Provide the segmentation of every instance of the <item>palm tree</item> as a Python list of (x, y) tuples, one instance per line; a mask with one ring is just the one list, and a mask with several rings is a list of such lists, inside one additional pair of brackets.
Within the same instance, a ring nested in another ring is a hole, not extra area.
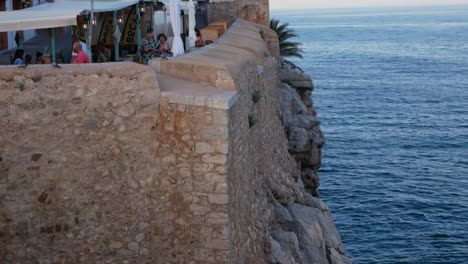
[(270, 21), (270, 29), (274, 30), (278, 34), (280, 50), (280, 55), (283, 57), (292, 57), (303, 58), (302, 54), (303, 50), (298, 47), (303, 44), (297, 42), (293, 42), (289, 40), (298, 36), (294, 30), (295, 29), (288, 28), (290, 23), (286, 23), (280, 24), (279, 20), (273, 18)]

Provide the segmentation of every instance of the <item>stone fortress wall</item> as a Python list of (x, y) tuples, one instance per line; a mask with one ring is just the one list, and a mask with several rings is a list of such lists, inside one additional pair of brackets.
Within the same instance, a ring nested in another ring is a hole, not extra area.
[(0, 242), (0, 261), (7, 263), (337, 263), (348, 263), (328, 208), (305, 190), (300, 168), (287, 150), (291, 148), (284, 127), (284, 109), (280, 109), (278, 94), (286, 88), (279, 84), (277, 39), (270, 29), (238, 19), (223, 36), (213, 44), (171, 60), (153, 59), (151, 68), (130, 63), (101, 64), (83, 66), (65, 65), (61, 70), (39, 65), (21, 69), (11, 66), (0, 67)]
[(53, 68), (49, 65), (31, 65), (26, 69), (18, 69), (14, 66), (1, 66), (0, 74), (0, 263), (118, 263), (125, 259), (131, 264), (143, 260), (151, 253), (151, 231), (152, 181), (157, 175), (154, 147), (158, 140), (150, 132), (157, 120), (159, 90), (154, 73), (144, 66), (129, 63), (115, 64), (110, 63), (81, 66), (62, 65), (62, 69)]
[(208, 7), (207, 14), (209, 23), (219, 21), (233, 21), (238, 18), (253, 22), (257, 24), (268, 26), (269, 24), (269, 0), (212, 0)]

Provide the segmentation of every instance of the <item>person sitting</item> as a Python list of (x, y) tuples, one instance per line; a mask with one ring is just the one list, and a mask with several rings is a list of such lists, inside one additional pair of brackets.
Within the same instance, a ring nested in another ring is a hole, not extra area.
[(163, 53), (171, 53), (171, 47), (169, 43), (168, 44), (167, 39), (166, 35), (165, 35), (161, 33), (161, 34), (158, 35), (159, 45), (159, 50)]
[(45, 64), (46, 62), (43, 56), (43, 53), (39, 52), (37, 52), (36, 55), (36, 59), (35, 64)]
[(199, 29), (197, 28), (195, 28), (196, 38), (195, 47), (202, 47), (206, 45), (206, 44), (201, 35), (201, 33)]
[[(73, 35), (72, 40), (72, 47), (75, 42), (77, 42), (81, 44), (82, 50), (84, 50), (86, 53), (88, 50), (88, 48), (86, 43), (82, 42), (80, 38), (76, 35)], [(71, 63), (75, 63), (73, 62), (77, 60), (76, 59), (77, 53), (73, 51), (72, 50), (72, 54)]]
[(17, 49), (15, 52), (14, 57), (12, 63), (12, 64), (19, 65), (25, 64), (25, 58), (26, 54), (24, 50), (22, 49)]
[(90, 60), (87, 54), (82, 48), (81, 43), (78, 42), (74, 42), (73, 45), (73, 51), (77, 54), (76, 59), (71, 63), (79, 64), (90, 63)]
[(153, 58), (158, 56), (158, 44), (154, 37), (152, 28), (149, 28), (146, 33), (147, 35), (142, 44), (143, 50), (142, 54), (143, 58), (143, 61), (147, 64), (149, 63), (147, 62)]
[(26, 54), (25, 57), (25, 64), (30, 65), (28, 64), (32, 64), (32, 55), (28, 54)]
[(100, 41), (97, 45), (96, 54), (96, 58), (95, 56), (96, 62), (106, 62), (110, 61), (111, 57), (111, 51), (101, 42)]

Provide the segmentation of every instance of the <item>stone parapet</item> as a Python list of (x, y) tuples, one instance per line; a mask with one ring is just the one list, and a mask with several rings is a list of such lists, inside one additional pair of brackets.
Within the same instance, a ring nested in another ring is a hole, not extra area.
[(206, 86), (196, 83), (175, 78), (165, 75), (158, 75), (158, 79), (161, 89), (161, 96), (167, 98), (169, 103), (186, 105), (201, 106), (205, 106), (211, 108), (228, 110), (234, 105), (237, 100), (237, 93), (234, 91), (221, 90), (214, 87)]
[(159, 98), (159, 90), (154, 73), (147, 67), (130, 63), (79, 65), (63, 65), (61, 69), (53, 68), (49, 65), (32, 65), (24, 69), (8, 66), (0, 68), (0, 263), (120, 263), (124, 260), (130, 263), (155, 263), (150, 260), (152, 245), (152, 183), (157, 176), (156, 163), (154, 158), (157, 139), (150, 133), (156, 122)]
[(59, 75), (76, 76), (81, 75), (88, 76), (95, 75), (100, 76), (107, 75), (107, 77), (111, 78), (115, 77), (120, 78), (134, 79), (143, 74), (152, 76), (152, 85), (155, 85), (155, 77), (151, 70), (146, 66), (129, 62), (120, 62), (118, 63), (81, 64), (64, 64), (60, 65), (60, 68), (54, 67), (50, 65), (28, 65), (27, 68), (18, 68), (18, 65), (4, 65), (0, 66), (0, 80), (11, 81), (16, 76), (23, 76), (29, 78), (34, 78), (36, 79), (42, 77), (50, 76), (54, 77)]
[(152, 60), (151, 67), (158, 73), (171, 76), (177, 78), (200, 83), (200, 84), (214, 87), (225, 90), (236, 90), (236, 78), (244, 67), (252, 63), (263, 64), (265, 57), (269, 56), (268, 48), (266, 44), (262, 39), (259, 27), (252, 23), (238, 19), (215, 43), (192, 51), (183, 56), (169, 59), (168, 60), (156, 58)]

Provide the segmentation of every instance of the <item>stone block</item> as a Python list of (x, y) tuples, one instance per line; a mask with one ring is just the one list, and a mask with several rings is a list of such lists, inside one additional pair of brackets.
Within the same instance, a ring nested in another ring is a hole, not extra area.
[(207, 173), (212, 171), (214, 167), (214, 164), (199, 163), (195, 163), (197, 164), (194, 164), (193, 171), (196, 172), (203, 173)]
[(222, 154), (213, 155), (209, 154), (205, 154), (204, 156), (203, 154), (202, 160), (204, 163), (213, 164), (218, 164), (222, 165), (226, 164), (227, 160), (227, 156)]
[(179, 173), (179, 177), (180, 176), (183, 178), (189, 178), (193, 175), (192, 174), (189, 168), (180, 168), (178, 172)]
[(207, 216), (207, 223), (212, 224), (228, 224), (228, 215), (225, 213), (209, 213)]
[(109, 246), (110, 249), (118, 249), (123, 247), (123, 243), (120, 241), (118, 241), (112, 240)]
[(201, 205), (193, 204), (192, 203), (189, 207), (189, 209), (192, 213), (194, 215), (204, 215), (210, 211), (210, 207)]
[(205, 248), (212, 249), (220, 249), (225, 250), (229, 249), (229, 241), (227, 240), (209, 240), (205, 242)]
[(145, 239), (145, 235), (144, 233), (140, 233), (135, 236), (135, 241), (139, 242), (138, 243), (144, 240)]
[(216, 151), (217, 151), (223, 154), (228, 154), (229, 150), (229, 148), (228, 143), (222, 142), (224, 143), (217, 143), (215, 146)]
[(216, 125), (227, 125), (228, 123), (228, 115), (226, 111), (213, 111), (213, 123)]
[(217, 183), (215, 186), (215, 193), (220, 193), (227, 194), (228, 192), (227, 184), (225, 183)]
[(135, 242), (130, 242), (128, 245), (128, 247), (131, 251), (138, 252), (139, 250), (139, 244)]
[(214, 183), (210, 182), (200, 182), (197, 181), (193, 182), (193, 190), (197, 192), (204, 193), (210, 193), (214, 191)]
[(214, 151), (213, 147), (209, 144), (205, 142), (196, 142), (195, 145), (195, 152), (199, 154), (209, 153), (213, 153)]
[(228, 204), (228, 195), (226, 194), (208, 194), (208, 199), (210, 204), (219, 204), (223, 205)]
[(219, 32), (218, 28), (203, 28), (205, 29), (201, 29), (201, 34), (205, 40), (209, 40), (214, 41), (218, 39), (220, 35)]

